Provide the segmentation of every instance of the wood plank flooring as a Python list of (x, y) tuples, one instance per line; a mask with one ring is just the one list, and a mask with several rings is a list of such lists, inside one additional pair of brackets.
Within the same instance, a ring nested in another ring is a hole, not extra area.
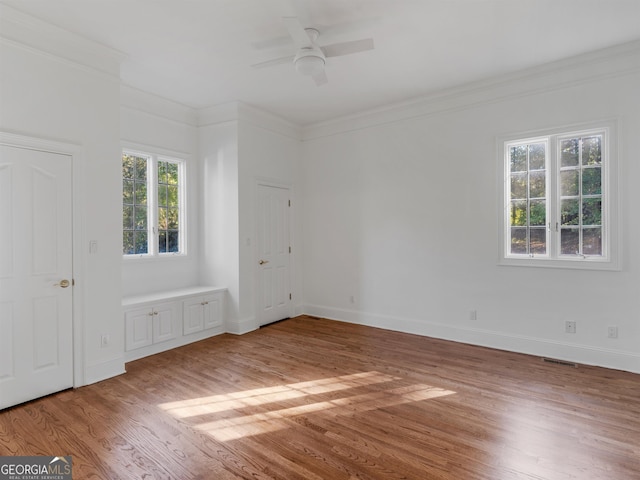
[(127, 374), (72, 391), (63, 392), (0, 412), (0, 455), (73, 455), (74, 479), (305, 479), (342, 479), (537, 480), (592, 479), (621, 480), (640, 479), (640, 375), (580, 365), (576, 368), (542, 362), (540, 358), (303, 316), (241, 336), (223, 335), (127, 364)]

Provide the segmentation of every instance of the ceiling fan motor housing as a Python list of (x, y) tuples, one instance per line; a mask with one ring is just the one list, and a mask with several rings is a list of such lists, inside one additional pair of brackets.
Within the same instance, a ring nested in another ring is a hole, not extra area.
[(312, 76), (324, 70), (325, 62), (325, 57), (322, 51), (317, 47), (312, 47), (300, 49), (293, 61), (297, 71), (303, 75)]

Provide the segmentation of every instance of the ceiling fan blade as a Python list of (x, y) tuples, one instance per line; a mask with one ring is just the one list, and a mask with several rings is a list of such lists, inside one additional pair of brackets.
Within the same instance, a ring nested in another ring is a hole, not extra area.
[(273, 59), (255, 64), (251, 65), (251, 67), (256, 69), (274, 66), (287, 63), (293, 64), (294, 56), (287, 56)]
[(283, 17), (283, 21), (290, 35), (294, 42), (295, 46), (299, 49), (313, 46), (310, 38), (297, 17)]
[(325, 55), (325, 57), (333, 57), (347, 55), (360, 52), (374, 49), (374, 43), (372, 38), (339, 43), (322, 46), (321, 49)]
[(315, 82), (316, 86), (321, 86), (329, 82), (325, 71), (323, 69), (322, 71), (312, 76), (312, 77)]

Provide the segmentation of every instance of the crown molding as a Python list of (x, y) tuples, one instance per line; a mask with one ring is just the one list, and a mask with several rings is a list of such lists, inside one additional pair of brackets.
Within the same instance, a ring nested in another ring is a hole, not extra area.
[(127, 85), (121, 83), (120, 88), (120, 107), (140, 112), (170, 121), (194, 127), (198, 126), (197, 113), (196, 109)]
[(368, 128), (408, 119), (477, 107), (483, 105), (571, 87), (604, 79), (640, 73), (640, 41), (635, 41), (568, 58), (512, 73), (440, 91), (430, 95), (413, 99), (302, 127), (302, 141), (310, 140)]
[(198, 110), (198, 126), (203, 127), (234, 122), (245, 122), (259, 128), (300, 141), (302, 136), (300, 127), (271, 113), (242, 102), (234, 101)]
[(0, 38), (3, 42), (34, 51), (90, 69), (112, 77), (119, 78), (120, 64), (126, 57), (123, 53), (38, 19), (6, 5), (0, 3)]

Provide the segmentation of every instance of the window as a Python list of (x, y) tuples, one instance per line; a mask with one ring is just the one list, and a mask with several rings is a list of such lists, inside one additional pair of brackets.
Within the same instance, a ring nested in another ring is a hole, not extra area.
[(147, 256), (186, 254), (184, 246), (184, 164), (181, 160), (145, 153), (125, 150), (122, 156), (123, 237), (123, 256)]
[(592, 128), (520, 138), (501, 140), (504, 183), (501, 222), (503, 226), (501, 263), (505, 264), (605, 269), (618, 269), (617, 200), (613, 132), (613, 123)]

